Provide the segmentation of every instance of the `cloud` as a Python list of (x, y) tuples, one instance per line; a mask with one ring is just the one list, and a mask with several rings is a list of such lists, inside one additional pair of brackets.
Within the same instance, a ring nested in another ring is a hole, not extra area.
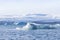
[(43, 13), (55, 15), (58, 14), (56, 15), (60, 15), (60, 1), (58, 0), (21, 0), (23, 1), (19, 0), (9, 0), (11, 1), (7, 0), (5, 1), (0, 1), (0, 15), (23, 15), (31, 13), (31, 14), (34, 13), (32, 14), (37, 13)]

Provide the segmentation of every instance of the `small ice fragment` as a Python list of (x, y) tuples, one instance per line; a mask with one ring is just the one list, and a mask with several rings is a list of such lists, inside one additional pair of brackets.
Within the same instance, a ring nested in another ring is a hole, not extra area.
[(17, 27), (16, 26), (16, 30), (21, 30), (21, 28)]

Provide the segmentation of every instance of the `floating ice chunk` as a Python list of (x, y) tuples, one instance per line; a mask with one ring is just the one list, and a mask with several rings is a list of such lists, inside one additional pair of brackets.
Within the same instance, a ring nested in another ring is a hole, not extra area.
[(22, 27), (23, 28), (16, 27), (16, 30), (27, 30), (31, 29), (31, 27), (30, 23), (26, 23), (28, 24)]
[(26, 23), (28, 24), (21, 29), (25, 30), (29, 30), (31, 27), (30, 23)]

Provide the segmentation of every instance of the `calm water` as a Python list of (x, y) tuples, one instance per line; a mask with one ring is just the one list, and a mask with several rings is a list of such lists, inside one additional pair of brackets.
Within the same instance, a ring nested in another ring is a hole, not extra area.
[(0, 40), (60, 40), (60, 31), (56, 29), (45, 29), (33, 30), (26, 31), (22, 30), (6, 30), (2, 29), (1, 31), (0, 29)]

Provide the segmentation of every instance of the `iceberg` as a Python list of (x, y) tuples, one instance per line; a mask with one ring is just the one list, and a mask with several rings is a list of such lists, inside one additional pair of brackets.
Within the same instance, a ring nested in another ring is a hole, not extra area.
[(16, 30), (28, 30), (32, 28), (30, 24), (31, 23), (27, 23), (26, 25), (21, 28), (22, 27), (16, 27)]
[[(0, 27), (2, 25), (7, 28), (9, 27), (11, 29), (11, 28), (15, 28), (17, 30), (29, 30), (42, 29), (55, 29), (60, 28), (60, 19), (53, 19), (51, 15), (43, 14), (29, 14), (25, 16), (20, 18), (14, 18), (16, 17), (12, 18), (1, 18), (0, 21)], [(7, 25), (8, 27), (6, 27)]]
[(32, 30), (43, 29), (55, 29), (59, 28), (60, 24), (43, 24), (31, 23), (27, 23), (26, 25), (21, 28), (22, 27), (16, 27), (16, 30)]

